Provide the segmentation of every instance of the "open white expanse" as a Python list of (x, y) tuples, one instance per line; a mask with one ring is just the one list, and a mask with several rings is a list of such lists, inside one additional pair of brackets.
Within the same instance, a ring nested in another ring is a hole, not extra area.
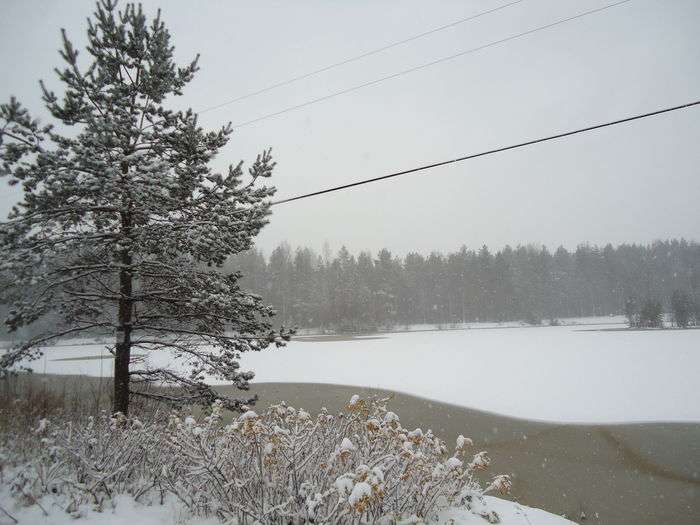
[[(256, 371), (256, 382), (286, 382), (333, 383), (386, 388), (459, 405), (521, 418), (568, 422), (700, 421), (700, 330), (634, 331), (581, 331), (612, 326), (474, 328), (469, 330), (395, 333), (380, 339), (360, 338), (348, 341), (295, 341), (283, 349), (243, 355), (242, 367)], [(62, 358), (100, 355), (100, 345), (48, 347), (45, 357), (33, 364), (36, 372), (66, 374), (111, 375), (112, 360), (55, 361)], [(168, 354), (154, 354), (150, 359), (161, 364), (170, 360)]]

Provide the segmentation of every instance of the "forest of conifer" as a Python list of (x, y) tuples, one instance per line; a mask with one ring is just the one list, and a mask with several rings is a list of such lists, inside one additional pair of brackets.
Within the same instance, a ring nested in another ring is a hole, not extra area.
[(255, 248), (228, 261), (229, 268), (243, 271), (243, 285), (267, 298), (278, 310), (278, 321), (303, 328), (348, 331), (362, 331), (419, 323), (442, 324), (479, 321), (522, 321), (535, 324), (570, 317), (617, 315), (624, 314), (626, 301), (632, 298), (640, 302), (650, 298), (660, 302), (669, 311), (672, 292), (682, 290), (697, 301), (700, 293), (700, 244), (683, 240), (665, 240), (646, 245), (634, 244), (608, 245), (601, 247), (584, 244), (571, 251), (560, 247), (553, 252), (542, 246), (505, 247), (494, 252), (485, 246), (475, 251), (464, 247), (453, 253), (433, 252), (427, 255), (412, 252), (400, 258), (384, 248), (375, 255), (364, 251), (354, 255), (344, 247), (332, 256), (327, 248), (321, 256), (308, 247), (293, 248), (283, 242), (267, 257)]

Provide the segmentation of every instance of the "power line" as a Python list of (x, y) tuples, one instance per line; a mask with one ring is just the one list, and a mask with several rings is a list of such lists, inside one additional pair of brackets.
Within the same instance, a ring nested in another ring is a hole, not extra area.
[(346, 189), (370, 183), (401, 176), (476, 158), (553, 140), (599, 129), (645, 118), (661, 114), (688, 108), (700, 105), (700, 100), (624, 118), (617, 120), (560, 133), (515, 144), (501, 147), (448, 160), (434, 163), (390, 174), (329, 188), (276, 201), (271, 203), (272, 206)]
[(444, 57), (370, 81), (323, 96), (271, 113), (234, 125), (234, 128), (239, 128), (295, 110), (367, 87), (445, 62), (498, 45), (547, 29), (599, 12), (630, 2), (632, 0), (622, 0), (617, 2), (594, 9), (582, 12), (572, 16), (501, 39), (451, 55)]
[(464, 23), (504, 9), (522, 2), (523, 0), (516, 0), (511, 2), (452, 22), (383, 46), (320, 68), (270, 85), (255, 91), (251, 92), (199, 111), (200, 114), (218, 109), (242, 100), (279, 88), (347, 64), (357, 61), (393, 48), (419, 39), (428, 36), (437, 32), (451, 28)]

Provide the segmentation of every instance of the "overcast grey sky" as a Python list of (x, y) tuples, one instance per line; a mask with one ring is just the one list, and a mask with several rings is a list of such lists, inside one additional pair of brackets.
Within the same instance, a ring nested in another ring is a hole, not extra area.
[[(251, 160), (262, 149), (272, 145), (279, 166), (273, 179), (280, 198), (370, 177), (700, 98), (700, 2), (696, 0), (633, 0), (628, 3), (473, 54), (241, 128), (217, 161), (219, 168), (240, 159)], [(691, 109), (587, 134), (276, 207), (272, 219), (257, 244), (267, 252), (280, 241), (320, 248), (326, 240), (334, 250), (345, 244), (350, 250), (389, 248), (397, 252), (457, 249), (462, 243), (471, 247), (526, 243), (573, 247), (580, 243), (646, 242), (667, 237), (700, 238), (700, 109)], [(415, 0), (396, 2), (370, 0), (256, 2), (192, 1), (143, 2), (148, 13), (160, 5), (182, 62), (201, 52), (201, 70), (177, 105), (202, 109), (291, 77), (502, 4), (509, 0), (429, 1)], [(234, 124), (604, 5), (613, 0), (525, 0), (519, 4), (317, 76), (202, 115), (201, 123), (209, 128), (232, 120)], [(44, 116), (37, 79), (59, 88), (51, 69), (59, 63), (60, 27), (65, 27), (76, 45), (84, 44), (85, 20), (94, 3), (87, 1), (4, 1), (0, 9), (0, 101), (14, 94), (37, 116)], [(0, 214), (5, 215), (16, 195), (1, 183)]]

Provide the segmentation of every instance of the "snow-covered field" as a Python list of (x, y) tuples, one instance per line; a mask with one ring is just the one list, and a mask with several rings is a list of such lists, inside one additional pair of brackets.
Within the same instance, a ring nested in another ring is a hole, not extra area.
[[(595, 320), (598, 325), (571, 325), (555, 327), (531, 327), (480, 325), (464, 330), (424, 331), (387, 334), (382, 338), (357, 338), (345, 341), (294, 341), (286, 348), (245, 355), (241, 363), (245, 369), (254, 369), (257, 382), (321, 382), (387, 388), (436, 400), (521, 418), (568, 422), (700, 421), (700, 390), (696, 387), (700, 366), (700, 330), (632, 331), (595, 331), (618, 326), (604, 318)], [(32, 365), (37, 372), (67, 374), (110, 375), (111, 360), (60, 361), (56, 359), (101, 355), (101, 345), (51, 346), (43, 358)], [(150, 358), (162, 364), (172, 360), (168, 354), (153, 354)]]

